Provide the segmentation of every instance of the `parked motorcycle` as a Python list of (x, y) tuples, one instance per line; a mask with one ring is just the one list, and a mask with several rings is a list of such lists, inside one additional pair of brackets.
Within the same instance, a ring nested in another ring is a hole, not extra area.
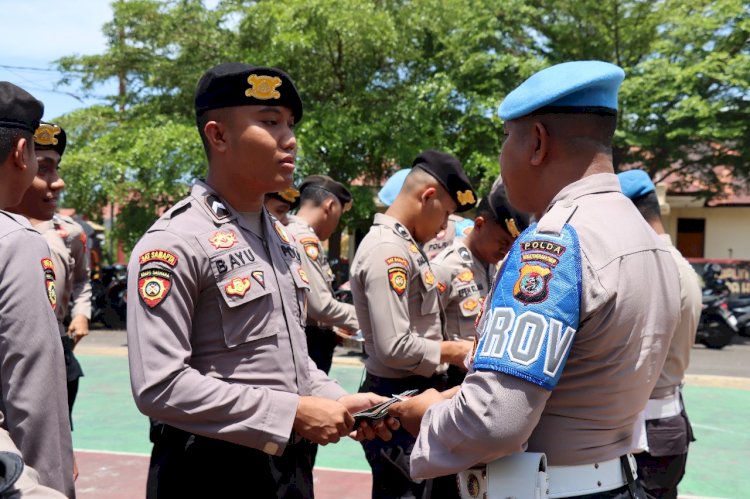
[(100, 279), (92, 279), (92, 322), (99, 322), (112, 329), (119, 329), (124, 327), (126, 319), (127, 269), (125, 265), (116, 264), (101, 267)]
[(721, 349), (730, 343), (737, 332), (738, 321), (731, 311), (728, 304), (730, 291), (725, 281), (718, 277), (722, 268), (716, 264), (707, 264), (703, 270), (704, 286), (702, 300), (702, 310), (696, 335), (696, 342), (703, 344), (708, 348), (715, 349)]

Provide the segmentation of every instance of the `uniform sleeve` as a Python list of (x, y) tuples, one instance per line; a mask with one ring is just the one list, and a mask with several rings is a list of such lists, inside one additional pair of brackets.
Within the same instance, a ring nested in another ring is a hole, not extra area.
[(337, 400), (343, 396), (348, 394), (338, 382), (338, 381), (330, 377), (323, 371), (318, 368), (313, 360), (308, 356), (307, 358), (310, 375), (311, 389), (311, 395), (333, 400)]
[(527, 440), (538, 423), (550, 392), (529, 382), (507, 375), (491, 371), (475, 371), (466, 377), (459, 392), (452, 398), (429, 408), (423, 417), (418, 437), (411, 455), (411, 474), (413, 478), (430, 478), (460, 472), (479, 463), (486, 463), (507, 455), (525, 450)]
[(440, 342), (420, 337), (410, 332), (409, 293), (419, 293), (420, 289), (411, 289), (411, 277), (414, 270), (411, 266), (409, 257), (404, 248), (392, 243), (384, 243), (377, 247), (367, 261), (362, 283), (368, 305), (374, 348), (374, 354), (381, 363), (390, 368), (406, 371), (423, 376), (431, 376), (440, 363)]
[[(191, 332), (194, 314), (202, 288), (201, 249), (193, 246), (169, 231), (154, 231), (146, 234), (133, 252), (129, 266), (128, 289), (128, 336), (131, 383), (136, 404), (141, 412), (153, 418), (190, 432), (255, 448), (270, 454), (281, 455), (290, 436), (299, 398), (296, 394), (237, 383), (231, 383), (202, 374), (189, 365), (191, 354)], [(139, 255), (154, 249), (164, 250), (174, 257), (174, 265), (158, 262), (139, 265)], [(163, 280), (152, 287), (151, 296), (161, 297), (160, 301), (147, 303), (141, 296), (139, 280), (153, 278)], [(170, 286), (162, 296), (158, 292), (159, 287)]]
[(42, 258), (49, 258), (49, 249), (40, 235), (20, 229), (0, 240), (0, 282), (0, 374), (4, 423), (27, 463), (39, 472), (41, 483), (67, 494), (73, 493), (72, 468), (72, 447), (67, 403), (64, 360), (58, 327), (45, 286), (45, 274), (42, 267)]
[(320, 262), (320, 256), (313, 258), (308, 254), (304, 245), (298, 242), (298, 248), (301, 254), (301, 261), (304, 269), (309, 278), (311, 288), (308, 300), (308, 318), (328, 326), (342, 326), (354, 330), (360, 329), (353, 305), (336, 300), (328, 284), (324, 271)]
[(91, 305), (92, 291), (90, 279), (90, 273), (85, 235), (79, 226), (80, 233), (74, 237), (71, 246), (71, 255), (74, 262), (72, 272), (72, 280), (73, 284), (71, 297), (72, 303), (71, 317), (82, 315), (90, 320), (91, 316)]

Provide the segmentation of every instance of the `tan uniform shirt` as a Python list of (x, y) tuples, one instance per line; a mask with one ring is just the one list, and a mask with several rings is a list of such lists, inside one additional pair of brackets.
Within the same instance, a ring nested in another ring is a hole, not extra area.
[(473, 340), (476, 336), (475, 321), (480, 312), (482, 303), (489, 291), (491, 269), (474, 257), (461, 239), (457, 238), (453, 240), (452, 244), (432, 259), (430, 263), (439, 282), (438, 286), (446, 318), (446, 327), (448, 335), (453, 339), (460, 339)]
[(263, 237), (252, 233), (250, 225), (203, 182), (194, 184), (191, 194), (163, 215), (139, 241), (130, 258), (128, 282), (128, 336), (131, 382), (136, 404), (145, 415), (186, 431), (259, 449), (269, 454), (280, 455), (290, 437), (300, 394), (337, 399), (347, 393), (333, 380), (316, 368), (307, 353), (304, 331), (306, 294), (309, 287), (294, 244), (280, 223), (263, 210)]
[(58, 299), (56, 313), (61, 336), (67, 336), (67, 330), (62, 324), (70, 309), (71, 317), (82, 315), (89, 319), (91, 318), (91, 304), (92, 292), (86, 245), (86, 237), (82, 227), (69, 217), (57, 215), (52, 220), (43, 222), (35, 227), (42, 234), (50, 248), (51, 255), (55, 268)]
[(670, 251), (673, 256), (679, 272), (681, 305), (679, 323), (672, 339), (664, 366), (650, 398), (663, 398), (673, 394), (676, 387), (682, 384), (689, 361), (691, 349), (694, 343), (696, 331), (702, 308), (702, 295), (699, 278), (693, 268), (689, 263), (673, 245), (669, 234), (664, 234), (659, 237), (667, 244)]
[(444, 338), (443, 326), (439, 301), (437, 281), (425, 256), (404, 226), (391, 217), (384, 214), (375, 214), (374, 224), (359, 246), (351, 266), (351, 288), (357, 315), (365, 340), (365, 348), (369, 355), (365, 361), (368, 372), (374, 375), (387, 378), (401, 378), (413, 375), (428, 377), (448, 367), (440, 362), (440, 343)]
[[(552, 391), (516, 376), (487, 369), (473, 371), (468, 374), (458, 396), (430, 408), (425, 414), (418, 439), (411, 457), (412, 476), (427, 477), (448, 474), (522, 450), (546, 453), (551, 465), (578, 465), (613, 459), (630, 451), (633, 425), (653, 388), (663, 365), (679, 313), (679, 286), (676, 267), (668, 249), (621, 191), (617, 177), (612, 174), (595, 174), (569, 185), (559, 192), (531, 235), (558, 234), (566, 223), (576, 232), (580, 248), (580, 298), (578, 330), (564, 332), (572, 341), (567, 344), (552, 320), (542, 330), (547, 342), (558, 337), (557, 345), (547, 345), (549, 355), (560, 356), (560, 349), (568, 349), (567, 363), (560, 364), (560, 378)], [(494, 334), (507, 326), (502, 320), (491, 321), (496, 301), (491, 293), (478, 329), (482, 335)], [(498, 302), (512, 303), (516, 295), (503, 293)], [(498, 283), (509, 265), (510, 254), (498, 276)], [(521, 240), (517, 240), (513, 249), (520, 249)], [(543, 303), (554, 304), (554, 296)], [(523, 333), (534, 335), (535, 329)]]
[(448, 219), (446, 229), (442, 231), (434, 238), (423, 245), (423, 249), (429, 260), (431, 260), (443, 250), (451, 245), (454, 239), (460, 239), (466, 236), (473, 225), (473, 221), (457, 233), (457, 224), (462, 226), (466, 225), (467, 220), (453, 213)]
[(306, 324), (329, 328), (335, 326), (348, 328), (356, 331), (359, 327), (353, 305), (335, 300), (332, 283), (334, 276), (328, 261), (326, 253), (313, 229), (302, 218), (295, 216), (289, 216), (290, 222), (286, 229), (295, 237), (300, 254), (302, 265), (310, 282), (310, 291), (307, 312), (308, 319)]
[(41, 236), (24, 217), (0, 211), (0, 383), (2, 390), (0, 413), (4, 418), (0, 423), (9, 433), (25, 461), (39, 473), (41, 484), (55, 489), (71, 497), (75, 496), (72, 473), (73, 461), (64, 359), (55, 316), (50, 304), (56, 302), (53, 267), (47, 245)]

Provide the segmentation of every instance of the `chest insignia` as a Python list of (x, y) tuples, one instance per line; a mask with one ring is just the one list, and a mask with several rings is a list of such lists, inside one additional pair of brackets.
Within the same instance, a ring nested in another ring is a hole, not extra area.
[(310, 284), (307, 276), (306, 273), (302, 267), (299, 267), (298, 270), (299, 275), (303, 282)]
[(274, 222), (274, 228), (277, 234), (282, 241), (287, 244), (290, 244), (290, 240), (286, 232), (280, 223), (280, 222), (276, 221), (278, 222)]
[(225, 290), (227, 295), (243, 297), (250, 288), (251, 286), (251, 282), (249, 278), (245, 277), (235, 277), (225, 286)]
[(416, 245), (412, 243), (409, 247), (409, 251), (414, 254), (420, 253), (419, 252), (419, 250)]
[(456, 278), (460, 281), (466, 283), (470, 282), (473, 280), (474, 276), (473, 272), (470, 270), (464, 270), (458, 274)]
[(226, 249), (231, 247), (238, 243), (238, 239), (234, 231), (229, 230), (227, 231), (216, 231), (209, 239), (209, 243), (216, 249)]
[(42, 258), (41, 263), (45, 276), (45, 286), (49, 302), (53, 310), (56, 310), (57, 296), (55, 279), (54, 266), (52, 260), (49, 258)]
[(447, 287), (445, 284), (439, 281), (438, 280), (437, 286), (439, 293), (443, 293), (446, 291)]
[(429, 270), (427, 270), (424, 275), (424, 280), (426, 284), (431, 286), (435, 282), (435, 278), (433, 273)]
[(138, 287), (139, 295), (144, 304), (151, 308), (153, 308), (160, 304), (167, 296), (171, 288), (172, 275), (171, 271), (159, 269), (147, 269), (139, 272)]
[(465, 310), (469, 312), (472, 312), (477, 309), (480, 305), (479, 301), (472, 298), (471, 298), (464, 300), (461, 305), (461, 307)]
[(262, 271), (253, 271), (251, 274), (253, 278), (254, 279), (259, 283), (264, 290), (265, 288), (265, 283), (264, 272)]

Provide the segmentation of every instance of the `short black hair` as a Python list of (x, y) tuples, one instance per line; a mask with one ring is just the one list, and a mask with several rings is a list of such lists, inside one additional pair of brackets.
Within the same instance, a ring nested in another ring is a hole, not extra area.
[(310, 185), (301, 191), (300, 200), (300, 207), (309, 201), (315, 207), (321, 206), (324, 202), (330, 198), (337, 199), (337, 196), (324, 188), (314, 185)]
[(207, 138), (205, 134), (204, 129), (206, 124), (213, 119), (213, 115), (209, 110), (197, 114), (196, 118), (196, 122), (198, 130), (207, 158), (210, 159), (210, 146)]
[(26, 138), (29, 143), (33, 143), (33, 135), (26, 130), (20, 128), (0, 127), (0, 162), (4, 162), (7, 158), (11, 151), (16, 145), (21, 138)]
[(649, 221), (654, 220), (661, 220), (661, 212), (657, 195), (653, 191), (639, 197), (632, 199), (634, 204), (645, 220)]
[(475, 217), (482, 216), (486, 220), (493, 221), (491, 222), (499, 223), (495, 210), (492, 207), (487, 196), (483, 196), (480, 200), (476, 208), (475, 213)]

